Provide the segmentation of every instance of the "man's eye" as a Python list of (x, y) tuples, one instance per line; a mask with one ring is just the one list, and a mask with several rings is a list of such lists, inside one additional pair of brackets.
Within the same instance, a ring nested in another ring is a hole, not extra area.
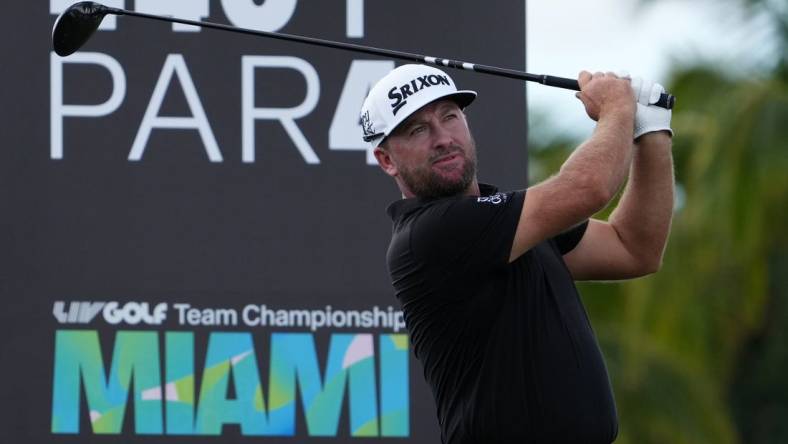
[(449, 113), (451, 114), (447, 114), (444, 118), (446, 120), (450, 120), (458, 117), (456, 113)]
[(419, 125), (421, 126), (412, 127), (410, 134), (413, 135), (415, 135), (420, 133), (424, 131), (424, 126)]

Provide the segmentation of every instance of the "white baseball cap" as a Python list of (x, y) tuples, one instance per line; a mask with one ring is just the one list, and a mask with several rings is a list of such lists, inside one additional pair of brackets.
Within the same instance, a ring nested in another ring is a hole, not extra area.
[(415, 64), (406, 64), (393, 70), (377, 82), (370, 91), (361, 109), (361, 120), (364, 141), (376, 143), (389, 135), (401, 122), (424, 106), (438, 99), (445, 98), (450, 98), (458, 103), (461, 108), (468, 106), (476, 98), (477, 92), (468, 90), (458, 91), (453, 81), (445, 72), (431, 66)]

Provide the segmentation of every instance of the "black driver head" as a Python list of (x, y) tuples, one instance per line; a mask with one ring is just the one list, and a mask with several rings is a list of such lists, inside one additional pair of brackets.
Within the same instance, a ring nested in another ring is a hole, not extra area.
[(54, 25), (52, 36), (54, 50), (59, 56), (64, 57), (69, 55), (75, 52), (85, 44), (100, 25), (104, 17), (110, 10), (105, 6), (94, 2), (84, 1), (72, 5), (58, 17)]

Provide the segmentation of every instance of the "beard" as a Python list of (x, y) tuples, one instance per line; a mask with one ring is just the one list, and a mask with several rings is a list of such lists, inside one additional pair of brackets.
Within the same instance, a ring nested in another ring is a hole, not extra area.
[[(400, 178), (416, 197), (430, 199), (454, 196), (465, 192), (476, 177), (476, 166), (477, 162), (475, 144), (473, 140), (469, 157), (459, 146), (453, 146), (432, 155), (426, 165), (422, 165), (411, 168), (399, 168)], [(459, 177), (447, 177), (439, 171), (435, 171), (432, 167), (433, 161), (442, 156), (455, 153), (464, 159)]]

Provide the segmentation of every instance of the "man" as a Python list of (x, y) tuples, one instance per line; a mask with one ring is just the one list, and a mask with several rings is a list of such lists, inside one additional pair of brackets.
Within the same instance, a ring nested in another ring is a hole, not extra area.
[[(435, 398), (443, 443), (611, 443), (618, 433), (615, 405), (603, 359), (573, 281), (635, 278), (659, 269), (670, 225), (673, 200), (670, 111), (650, 106), (664, 89), (659, 85), (609, 74), (580, 72), (578, 97), (597, 126), (592, 136), (577, 148), (553, 177), (526, 190), (503, 193), (476, 180), (476, 147), (463, 110), (477, 97), (474, 91), (458, 91), (449, 76), (437, 69), (420, 65), (405, 65), (389, 73), (372, 89), (361, 110), (365, 139), (377, 145), (374, 152), (383, 171), (394, 178), (404, 198), (388, 207), (395, 226), (387, 258), (394, 289), (402, 306), (413, 346)], [(589, 219), (612, 200), (628, 176), (625, 192), (607, 222)]]

